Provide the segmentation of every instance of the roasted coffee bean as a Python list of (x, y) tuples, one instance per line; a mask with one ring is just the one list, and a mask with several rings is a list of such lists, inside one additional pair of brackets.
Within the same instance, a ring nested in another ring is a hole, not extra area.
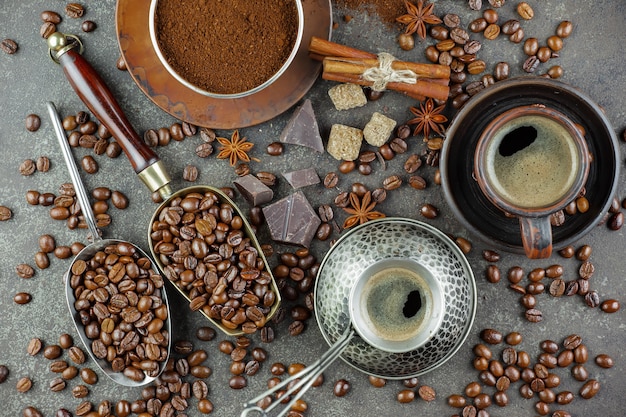
[(24, 393), (30, 390), (32, 386), (32, 380), (28, 377), (22, 377), (17, 381), (16, 386), (17, 391), (21, 393)]
[(198, 176), (198, 170), (196, 166), (192, 165), (186, 165), (183, 170), (183, 178), (185, 181), (194, 182), (197, 180)]
[(422, 190), (426, 188), (427, 187), (427, 183), (425, 179), (421, 176), (417, 175), (411, 175), (408, 182), (411, 187), (417, 190)]
[(589, 308), (595, 308), (599, 306), (600, 304), (600, 298), (598, 292), (594, 290), (590, 290), (585, 296), (585, 302)]
[(537, 56), (536, 55), (532, 55), (527, 58), (523, 64), (522, 68), (525, 72), (529, 73), (533, 73), (537, 68), (539, 66), (540, 62)]
[(269, 155), (274, 156), (278, 156), (283, 154), (284, 148), (283, 144), (280, 142), (273, 142), (268, 145), (266, 150)]
[(58, 378), (54, 378), (54, 379), (50, 381), (49, 386), (50, 390), (54, 392), (58, 392), (64, 390), (66, 386), (66, 382), (61, 378), (60, 377)]
[(576, 281), (578, 285), (578, 295), (585, 296), (589, 293), (590, 289), (590, 287), (589, 280), (585, 280), (585, 279), (580, 278)]
[(236, 375), (232, 377), (231, 377), (229, 381), (229, 384), (230, 388), (237, 390), (244, 389), (247, 385), (247, 381), (244, 376)]
[(463, 29), (459, 27), (454, 27), (450, 32), (450, 37), (456, 44), (460, 45), (464, 45), (468, 42), (469, 38), (469, 36), (468, 32)]
[(511, 346), (515, 346), (521, 343), (523, 339), (523, 336), (518, 332), (509, 332), (505, 337), (505, 342)]
[(487, 343), (490, 344), (498, 344), (502, 342), (503, 341), (503, 337), (502, 333), (494, 329), (490, 328), (485, 328), (487, 329), (482, 330), (480, 334), (481, 339)]
[(435, 401), (436, 397), (436, 393), (434, 389), (430, 386), (426, 385), (423, 385), (418, 388), (418, 394), (421, 399), (427, 402)]
[(470, 398), (474, 398), (479, 394), (482, 392), (482, 385), (477, 382), (471, 382), (465, 386), (464, 392), (465, 396)]
[(591, 262), (587, 260), (582, 263), (579, 268), (579, 274), (580, 278), (587, 280), (590, 279), (595, 271), (595, 266)]
[(398, 188), (402, 185), (402, 179), (397, 175), (393, 175), (389, 177), (388, 177), (383, 180), (383, 188), (388, 191), (397, 189)]
[(19, 169), (18, 168), (20, 174), (24, 176), (29, 176), (33, 174), (36, 170), (36, 162), (31, 159), (26, 159), (20, 164)]
[(269, 172), (263, 171), (261, 171), (256, 174), (256, 176), (265, 186), (271, 187), (275, 185), (276, 183), (276, 176), (273, 174)]
[(556, 29), (555, 34), (559, 37), (564, 39), (570, 36), (573, 30), (573, 23), (570, 21), (564, 21), (560, 22)]
[(592, 254), (592, 250), (591, 246), (587, 245), (582, 245), (576, 252), (576, 259), (577, 259), (584, 262), (588, 260)]
[(595, 396), (598, 392), (600, 388), (600, 383), (595, 379), (590, 379), (580, 388), (579, 393), (580, 396), (585, 399), (589, 399)]
[(467, 71), (469, 74), (476, 75), (481, 73), (485, 71), (486, 67), (486, 63), (482, 60), (478, 59), (469, 63), (467, 67)]
[(99, 166), (96, 160), (90, 155), (85, 155), (81, 160), (81, 165), (84, 171), (90, 174), (93, 174), (99, 171)]
[(489, 24), (485, 18), (484, 17), (480, 17), (470, 22), (469, 26), (469, 30), (475, 33), (477, 33), (481, 32), (485, 30)]
[(501, 30), (500, 26), (494, 23), (487, 25), (487, 27), (483, 30), (483, 35), (486, 39), (491, 40), (492, 40), (496, 39), (499, 35)]
[(22, 416), (25, 417), (43, 417), (43, 413), (36, 408), (32, 406), (28, 406), (22, 410)]
[(492, 264), (487, 267), (486, 274), (487, 281), (491, 283), (495, 283), (499, 282), (501, 278), (501, 274), (500, 270), (497, 266)]
[(606, 313), (614, 313), (620, 310), (620, 303), (618, 300), (612, 299), (608, 299), (603, 301), (600, 305), (602, 311)]
[(42, 38), (46, 39), (51, 35), (57, 31), (57, 28), (55, 24), (51, 22), (44, 22), (41, 26), (39, 31), (40, 35)]
[(562, 296), (565, 292), (566, 286), (565, 281), (559, 278), (556, 278), (550, 283), (549, 288), (549, 294), (555, 297), (559, 297)]
[(78, 3), (67, 3), (64, 10), (67, 16), (71, 18), (79, 18), (83, 16), (85, 12), (84, 6), (82, 4)]
[(449, 29), (444, 26), (440, 25), (435, 25), (430, 28), (429, 33), (432, 38), (441, 41), (449, 38)]
[(13, 299), (15, 303), (21, 305), (29, 303), (32, 299), (32, 295), (26, 292), (19, 292), (14, 295)]
[(451, 394), (447, 399), (447, 404), (452, 407), (457, 408), (461, 408), (465, 407), (467, 402), (464, 396), (456, 394)]
[(339, 165), (338, 169), (341, 173), (346, 174), (353, 171), (356, 167), (356, 163), (353, 161), (342, 161)]
[(10, 208), (9, 208), (5, 206), (0, 206), (0, 221), (6, 221), (12, 218), (13, 214)]
[(537, 323), (543, 320), (543, 315), (541, 311), (537, 309), (533, 308), (526, 310), (525, 315), (526, 320), (533, 323)]
[(201, 158), (206, 158), (212, 154), (214, 150), (213, 146), (209, 143), (202, 143), (196, 147), (195, 150), (196, 155)]
[(518, 284), (522, 280), (524, 276), (524, 272), (522, 268), (518, 266), (513, 266), (515, 267), (510, 268), (507, 274), (507, 277), (510, 283), (514, 284)]
[(19, 48), (18, 44), (12, 39), (7, 39), (9, 38), (2, 40), (0, 43), (0, 49), (7, 54), (11, 55), (16, 53)]
[(615, 231), (620, 230), (624, 223), (624, 216), (622, 212), (619, 212), (612, 215), (611, 216), (607, 224), (610, 229)]
[(605, 354), (600, 354), (595, 357), (595, 362), (599, 367), (607, 369), (613, 367), (614, 365), (614, 360), (609, 355)]
[(37, 355), (41, 350), (43, 346), (43, 342), (38, 338), (32, 338), (29, 342), (27, 348), (27, 353), (32, 356)]
[(198, 328), (196, 332), (196, 336), (199, 340), (204, 341), (210, 341), (214, 339), (216, 335), (216, 331), (212, 328), (207, 326), (203, 326), (199, 328)]
[(389, 145), (390, 145), (392, 151), (396, 154), (402, 154), (406, 152), (408, 148), (408, 146), (405, 140), (401, 138), (397, 137), (393, 139), (392, 140)]
[(536, 303), (536, 298), (534, 295), (530, 294), (524, 294), (520, 299), (520, 304), (527, 309), (532, 309), (536, 307), (537, 301)]
[(499, 261), (500, 259), (500, 255), (496, 251), (490, 250), (484, 250), (482, 253), (483, 259), (484, 259), (488, 262), (495, 263)]
[(422, 205), (420, 209), (420, 214), (426, 218), (428, 219), (432, 219), (436, 218), (439, 214), (439, 211), (434, 205), (427, 203), (423, 205)]
[(346, 380), (345, 379), (341, 379), (336, 381), (334, 385), (333, 392), (335, 396), (339, 397), (343, 397), (348, 394), (351, 388), (351, 384)]
[(82, 31), (87, 33), (92, 32), (97, 28), (97, 24), (94, 22), (90, 20), (84, 20), (81, 25), (81, 29)]
[(323, 183), (326, 188), (335, 188), (337, 185), (339, 181), (339, 176), (334, 172), (329, 172), (324, 178)]

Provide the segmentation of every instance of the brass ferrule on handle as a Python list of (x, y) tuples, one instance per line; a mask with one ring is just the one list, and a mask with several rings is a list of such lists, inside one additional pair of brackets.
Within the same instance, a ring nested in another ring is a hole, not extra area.
[(171, 180), (164, 166), (163, 162), (159, 160), (146, 168), (137, 174), (142, 181), (152, 193), (158, 192), (162, 199), (165, 200), (171, 196), (172, 190), (169, 184)]

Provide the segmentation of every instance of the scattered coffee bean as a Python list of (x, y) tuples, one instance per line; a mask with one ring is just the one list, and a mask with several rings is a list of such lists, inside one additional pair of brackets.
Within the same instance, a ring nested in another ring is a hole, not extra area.
[(0, 365), (0, 384), (4, 383), (7, 380), (10, 373), (10, 372), (9, 368), (5, 365)]
[(345, 379), (341, 379), (337, 381), (336, 382), (333, 389), (333, 391), (334, 395), (338, 397), (343, 397), (348, 394), (351, 388), (351, 384), (346, 380)]
[[(405, 389), (398, 392), (396, 398), (399, 403), (403, 403), (404, 404), (412, 402), (415, 398), (415, 392), (409, 389)], [(344, 396), (342, 395), (337, 395), (336, 391), (335, 390), (335, 395), (340, 396)]]
[(26, 292), (18, 292), (13, 298), (14, 302), (21, 305), (29, 303), (32, 299), (32, 295)]
[(485, 328), (487, 329), (482, 330), (480, 334), (481, 339), (487, 343), (490, 344), (498, 344), (502, 342), (503, 341), (503, 337), (502, 333), (494, 329), (490, 328)]
[(273, 156), (277, 156), (282, 155), (282, 154), (284, 150), (284, 145), (280, 142), (273, 142), (268, 145), (266, 150), (269, 155)]
[(32, 386), (32, 380), (28, 377), (22, 377), (17, 381), (16, 386), (17, 391), (21, 393), (24, 393), (30, 390)]
[(0, 49), (7, 54), (11, 55), (16, 53), (17, 52), (19, 48), (18, 43), (11, 39), (6, 39), (2, 40), (2, 42), (0, 42)]
[(497, 266), (492, 264), (488, 266), (486, 272), (486, 277), (489, 283), (495, 283), (499, 282), (501, 278), (501, 274), (500, 270)]
[(79, 18), (83, 16), (85, 12), (85, 9), (83, 5), (79, 3), (68, 3), (65, 7), (65, 13), (68, 17), (73, 18)]

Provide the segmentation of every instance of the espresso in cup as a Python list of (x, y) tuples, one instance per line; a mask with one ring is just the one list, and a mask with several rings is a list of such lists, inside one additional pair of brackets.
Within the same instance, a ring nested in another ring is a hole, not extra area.
[(370, 277), (366, 285), (362, 296), (365, 301), (366, 313), (372, 325), (372, 329), (382, 338), (391, 341), (400, 341), (410, 339), (419, 333), (425, 318), (429, 316), (428, 312), (432, 306), (432, 295), (425, 281), (420, 274), (407, 268), (392, 266), (381, 270)]
[(389, 258), (376, 263), (365, 270), (354, 287), (351, 302), (353, 325), (362, 338), (371, 345), (388, 352), (404, 352), (412, 350), (426, 343), (439, 327), (443, 316), (444, 303), (441, 289), (438, 281), (431, 271), (419, 263), (403, 259)]
[(501, 126), (494, 134), (486, 149), (485, 161), (486, 177), (491, 184), (494, 192), (514, 206), (528, 208), (549, 206), (559, 201), (572, 189), (581, 168), (581, 163), (577, 146), (571, 138), (570, 132), (562, 125), (542, 115), (529, 115), (512, 119)]

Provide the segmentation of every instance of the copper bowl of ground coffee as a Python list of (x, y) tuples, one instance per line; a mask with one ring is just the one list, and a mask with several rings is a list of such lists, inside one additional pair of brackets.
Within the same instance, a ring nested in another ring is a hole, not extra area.
[(152, 0), (150, 8), (150, 37), (155, 51), (164, 68), (177, 80), (188, 88), (209, 97), (230, 99), (245, 97), (261, 91), (277, 80), (287, 69), (294, 59), (302, 41), (304, 13), (301, 0), (280, 0), (268, 2), (259, 2), (244, 0), (214, 1), (177, 0)]

